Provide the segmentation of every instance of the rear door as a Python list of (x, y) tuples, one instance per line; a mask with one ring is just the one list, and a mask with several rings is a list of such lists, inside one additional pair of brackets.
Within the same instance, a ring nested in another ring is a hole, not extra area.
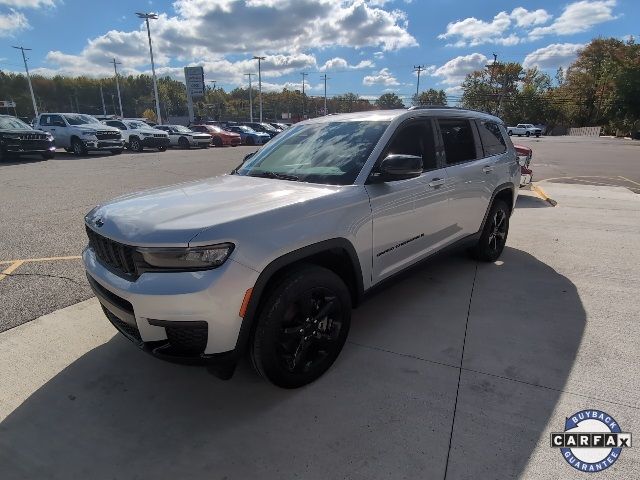
[(432, 122), (428, 119), (416, 119), (406, 122), (398, 128), (379, 159), (385, 158), (387, 154), (406, 154), (422, 156), (424, 172), (420, 177), (381, 183), (370, 183), (365, 186), (371, 201), (373, 224), (373, 266), (372, 283), (376, 283), (420, 259), (440, 241), (447, 221), (447, 199), (443, 191), (446, 181), (446, 172), (438, 163), (435, 150), (435, 140)]
[(475, 121), (481, 143), (483, 154), (483, 160), (485, 164), (483, 169), (486, 186), (491, 195), (495, 190), (499, 184), (512, 176), (510, 170), (512, 167), (505, 137), (504, 127), (497, 123), (489, 120), (480, 119)]
[(474, 121), (464, 117), (445, 117), (437, 120), (440, 137), (440, 151), (445, 161), (450, 203), (450, 213), (458, 228), (457, 237), (467, 236), (478, 231), (484, 217), (492, 192), (487, 182), (487, 176), (492, 170), (492, 160), (483, 159), (483, 153), (476, 126)]

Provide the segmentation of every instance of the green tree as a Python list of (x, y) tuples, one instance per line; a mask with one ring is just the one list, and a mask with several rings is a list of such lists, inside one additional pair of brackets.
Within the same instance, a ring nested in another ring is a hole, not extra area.
[(444, 90), (437, 90), (430, 88), (429, 90), (423, 91), (416, 97), (414, 97), (414, 103), (417, 105), (440, 105), (444, 106), (447, 105), (447, 96)]
[(386, 93), (380, 96), (376, 102), (376, 106), (381, 109), (391, 109), (404, 108), (404, 104), (398, 95), (390, 92), (391, 93)]

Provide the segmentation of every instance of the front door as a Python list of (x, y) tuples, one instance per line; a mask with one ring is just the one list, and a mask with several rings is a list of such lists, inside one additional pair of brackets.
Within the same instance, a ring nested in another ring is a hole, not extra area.
[(380, 157), (383, 158), (389, 154), (408, 154), (423, 157), (423, 174), (416, 178), (380, 183), (368, 183), (366, 187), (371, 203), (373, 223), (373, 263), (372, 284), (376, 283), (424, 257), (450, 234), (448, 229), (446, 172), (436, 157), (434, 129), (431, 120), (426, 118), (409, 121), (399, 127)]

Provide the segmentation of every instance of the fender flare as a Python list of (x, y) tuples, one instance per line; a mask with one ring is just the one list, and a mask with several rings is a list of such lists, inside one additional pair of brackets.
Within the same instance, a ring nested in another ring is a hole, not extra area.
[(515, 190), (513, 183), (507, 182), (497, 186), (492, 195), (485, 213), (479, 230), (476, 234), (480, 234), (484, 229), (488, 216), (495, 199), (497, 195), (504, 191), (509, 191), (512, 197), (512, 202), (509, 206), (511, 215), (515, 206), (515, 200), (514, 196)]
[(337, 249), (345, 251), (349, 256), (353, 265), (356, 294), (356, 300), (361, 299), (364, 294), (363, 282), (361, 265), (354, 246), (349, 240), (340, 237), (326, 240), (306, 246), (283, 255), (273, 260), (263, 269), (255, 283), (242, 323), (234, 351), (237, 356), (241, 355), (248, 345), (260, 304), (269, 283), (277, 273), (299, 261), (319, 253)]

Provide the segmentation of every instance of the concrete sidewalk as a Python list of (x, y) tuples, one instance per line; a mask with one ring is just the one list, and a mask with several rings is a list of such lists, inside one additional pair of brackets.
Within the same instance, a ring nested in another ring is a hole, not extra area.
[[(380, 292), (355, 311), (348, 345), (332, 369), (316, 383), (296, 391), (279, 390), (262, 381), (243, 363), (230, 382), (219, 381), (201, 369), (171, 365), (146, 356), (113, 331), (93, 298), (0, 334), (0, 478), (110, 478), (318, 478), (445, 478), (457, 479), (512, 478), (585, 478), (567, 465), (558, 450), (549, 447), (549, 432), (563, 429), (565, 417), (585, 408), (598, 408), (613, 415), (625, 431), (640, 432), (640, 381), (636, 353), (640, 351), (638, 246), (640, 238), (640, 197), (624, 189), (554, 184), (542, 184), (548, 195), (560, 203), (555, 208), (527, 191), (518, 199), (518, 210), (512, 218), (508, 247), (498, 263), (477, 265), (462, 254), (441, 255)], [(633, 478), (640, 469), (639, 446), (624, 450), (619, 461), (597, 478)]]

